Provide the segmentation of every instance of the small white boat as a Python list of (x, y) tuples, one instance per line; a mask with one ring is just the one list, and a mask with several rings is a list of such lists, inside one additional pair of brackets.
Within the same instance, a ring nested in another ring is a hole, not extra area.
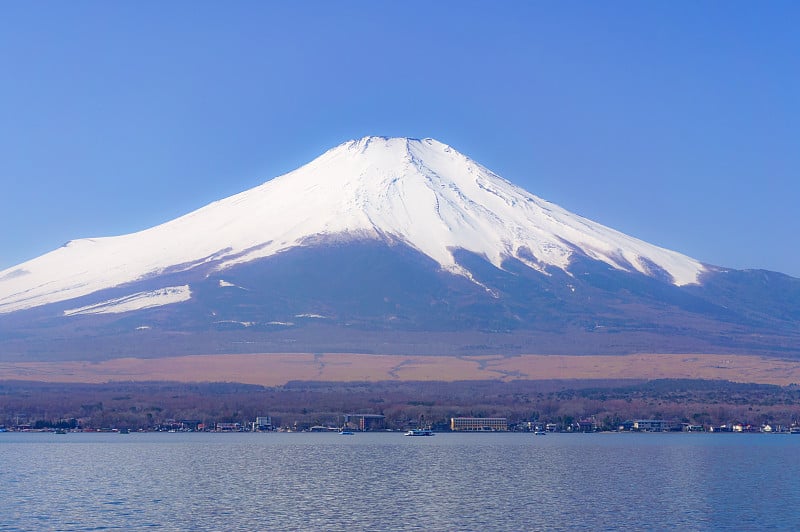
[(435, 433), (432, 430), (428, 429), (412, 429), (403, 434), (406, 436), (434, 436)]
[(349, 430), (343, 429), (338, 432), (339, 435), (354, 435), (354, 432)]
[(535, 430), (533, 434), (539, 436), (547, 435), (546, 434), (546, 432), (542, 430)]

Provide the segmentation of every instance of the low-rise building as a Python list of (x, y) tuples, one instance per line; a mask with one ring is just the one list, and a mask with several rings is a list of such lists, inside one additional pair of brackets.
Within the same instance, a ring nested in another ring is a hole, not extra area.
[(257, 416), (254, 425), (254, 431), (269, 431), (273, 430), (273, 426), (272, 421), (270, 416)]
[(349, 414), (345, 416), (345, 427), (356, 428), (361, 431), (382, 430), (385, 425), (385, 415), (369, 414)]
[(706, 428), (702, 425), (698, 425), (687, 423), (682, 423), (682, 430), (686, 432), (704, 432)]
[(507, 431), (508, 427), (507, 418), (490, 418), (468, 417), (455, 417), (451, 418), (450, 429), (453, 431), (471, 431), (475, 432), (494, 431)]
[(242, 427), (240, 423), (236, 422), (235, 423), (225, 422), (217, 422), (216, 425), (216, 432), (238, 432), (242, 431)]
[(665, 420), (651, 420), (635, 420), (633, 423), (633, 430), (637, 431), (650, 432), (662, 432), (670, 430), (670, 423)]

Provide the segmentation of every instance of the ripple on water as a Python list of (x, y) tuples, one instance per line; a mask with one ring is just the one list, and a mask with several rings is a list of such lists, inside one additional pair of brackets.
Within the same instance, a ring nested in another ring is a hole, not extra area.
[(3, 466), (1, 530), (104, 530), (125, 529), (202, 530), (464, 530), (604, 530), (629, 529), (736, 530), (746, 528), (793, 529), (800, 516), (800, 477), (797, 472), (800, 438), (769, 435), (647, 435), (621, 434), (557, 435), (538, 438), (525, 434), (439, 434), (433, 438), (406, 438), (396, 433), (360, 434), (345, 439), (333, 434), (133, 434), (124, 438), (113, 434), (71, 434), (54, 441), (51, 434), (0, 434), (0, 456)]

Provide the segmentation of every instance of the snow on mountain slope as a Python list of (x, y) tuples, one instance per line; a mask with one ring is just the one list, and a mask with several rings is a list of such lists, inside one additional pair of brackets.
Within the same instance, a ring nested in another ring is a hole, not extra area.
[(320, 237), (373, 238), (404, 242), (435, 260), (445, 270), (470, 277), (455, 261), (452, 250), (461, 248), (481, 255), (499, 268), (506, 258), (514, 257), (539, 271), (548, 266), (566, 269), (576, 249), (617, 269), (662, 276), (665, 271), (675, 285), (695, 284), (704, 268), (701, 263), (682, 254), (654, 246), (571, 213), (515, 186), (448, 146), (432, 139), (368, 137), (342, 144), (300, 168), (247, 191), (213, 203), (174, 220), (140, 232), (114, 237), (75, 240), (52, 252), (0, 272), (0, 314), (70, 299), (179, 268), (187, 270), (216, 260), (220, 269), (272, 255), (293, 247), (307, 245)]
[(163, 288), (159, 290), (147, 292), (140, 292), (124, 297), (105, 301), (95, 304), (73, 309), (66, 310), (62, 313), (67, 316), (86, 314), (113, 314), (156, 307), (189, 300), (192, 294), (188, 285)]

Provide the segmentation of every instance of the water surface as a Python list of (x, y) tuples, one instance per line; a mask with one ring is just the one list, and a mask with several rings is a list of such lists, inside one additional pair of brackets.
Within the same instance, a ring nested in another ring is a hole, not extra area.
[(513, 433), (471, 434), (440, 433), (433, 437), (409, 438), (397, 433), (359, 433), (353, 436), (302, 433), (232, 434), (188, 433), (82, 434), (0, 433), (0, 464), (2, 468), (0, 530), (345, 530), (709, 530), (796, 529), (800, 520), (800, 437), (787, 435), (651, 434), (550, 434), (543, 436)]

